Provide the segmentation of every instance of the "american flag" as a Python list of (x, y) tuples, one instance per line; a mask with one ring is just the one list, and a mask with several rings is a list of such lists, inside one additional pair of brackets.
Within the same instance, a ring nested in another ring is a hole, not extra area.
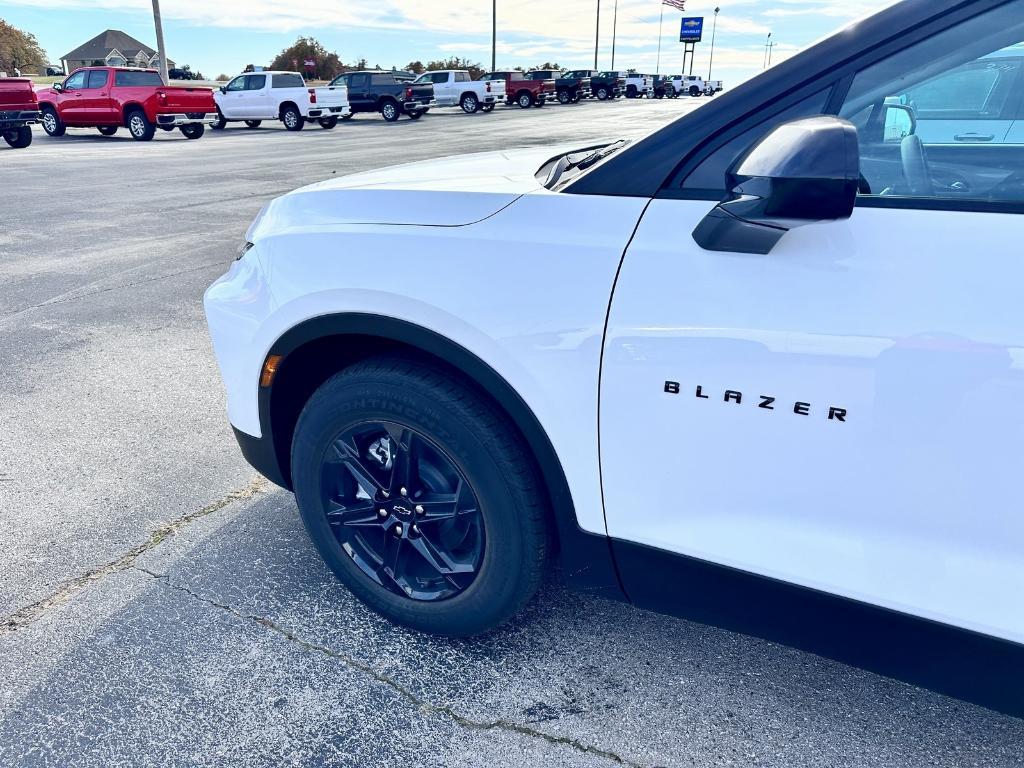
[(681, 12), (685, 12), (685, 0), (662, 0), (662, 5), (667, 5)]

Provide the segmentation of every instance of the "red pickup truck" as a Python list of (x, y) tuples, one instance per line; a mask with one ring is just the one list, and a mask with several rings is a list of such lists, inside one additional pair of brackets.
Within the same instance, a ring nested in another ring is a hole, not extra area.
[(39, 120), (39, 106), (32, 82), (28, 79), (18, 78), (0, 78), (0, 132), (7, 144), (14, 148), (28, 147), (32, 140), (31, 125)]
[(556, 92), (555, 81), (550, 79), (529, 79), (520, 71), (499, 71), (485, 74), (478, 79), (486, 81), (501, 80), (505, 82), (506, 104), (510, 105), (516, 104), (521, 108), (527, 108), (531, 106), (542, 107), (548, 99), (554, 99)]
[(75, 70), (63, 82), (38, 92), (43, 129), (51, 136), (62, 136), (68, 127), (96, 127), (104, 136), (112, 136), (121, 126), (126, 127), (134, 139), (144, 141), (152, 139), (157, 128), (169, 131), (177, 127), (189, 140), (203, 136), (206, 124), (218, 120), (212, 89), (203, 87), (165, 86), (157, 70), (105, 67), (88, 67)]

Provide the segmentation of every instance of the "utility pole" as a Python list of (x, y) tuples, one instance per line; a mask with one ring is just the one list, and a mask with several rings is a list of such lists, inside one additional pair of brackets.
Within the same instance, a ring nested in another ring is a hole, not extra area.
[(660, 57), (662, 38), (663, 34), (662, 27), (664, 12), (664, 2), (662, 2), (659, 24), (658, 48), (656, 70), (659, 74), (661, 72), (660, 63)]
[(595, 46), (594, 69), (597, 70), (598, 68), (599, 34), (600, 26), (600, 8), (601, 0), (597, 0), (596, 24), (595, 41)]
[(492, 72), (496, 70), (496, 0), (492, 0), (492, 55), (491, 70)]
[(158, 54), (160, 62), (160, 72), (162, 79), (165, 84), (169, 83), (168, 67), (164, 41), (160, 9), (159, 4), (159, 0), (152, 0)]
[(613, 39), (611, 57), (611, 70), (615, 71), (615, 55), (616, 45), (617, 23), (617, 8), (618, 0), (615, 0), (613, 18)]
[(771, 37), (772, 33), (769, 32), (766, 39), (765, 50), (765, 55), (763, 59), (763, 69), (767, 69), (768, 58), (771, 45)]
[(771, 66), (771, 62), (773, 49), (776, 44), (777, 43), (773, 42), (768, 46), (768, 59), (767, 64), (769, 68)]
[(713, 30), (711, 44), (709, 63), (709, 70), (708, 79), (710, 82), (712, 75), (712, 69), (716, 30), (717, 26), (717, 17), (720, 11), (720, 7), (715, 6), (714, 13)]

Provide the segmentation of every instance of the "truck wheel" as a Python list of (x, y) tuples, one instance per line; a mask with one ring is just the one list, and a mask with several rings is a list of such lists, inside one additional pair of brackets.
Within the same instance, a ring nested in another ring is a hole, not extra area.
[(560, 89), (557, 91), (557, 95), (558, 101), (562, 104), (568, 104), (571, 100), (572, 97), (566, 89)]
[(301, 131), (304, 125), (304, 121), (296, 106), (288, 105), (281, 110), (281, 120), (284, 124), (286, 129), (290, 131)]
[(401, 112), (397, 104), (394, 100), (388, 99), (381, 103), (380, 112), (384, 120), (388, 122), (395, 122), (400, 118)]
[(128, 114), (127, 121), (127, 125), (130, 133), (135, 140), (140, 141), (148, 141), (152, 139), (155, 133), (156, 127), (153, 123), (149, 121), (144, 112), (140, 110), (134, 110)]
[(426, 114), (428, 110), (424, 109), (424, 110), (415, 111), (411, 111), (407, 113), (410, 119), (414, 120), (419, 120), (422, 116)]
[(603, 101), (608, 99), (608, 93), (607, 88), (601, 87), (596, 91), (596, 96), (598, 100)]
[(246, 120), (244, 122), (247, 128), (251, 129), (255, 129), (260, 127), (262, 123), (262, 120)]
[(527, 91), (522, 91), (517, 97), (517, 103), (520, 108), (525, 109), (533, 105), (534, 101), (533, 95)]
[(297, 504), (308, 534), (332, 572), (366, 605), (393, 621), (420, 631), (453, 636), (469, 636), (490, 630), (517, 613), (541, 585), (550, 548), (543, 489), (528, 451), (503, 413), (445, 369), (420, 360), (385, 357), (360, 362), (333, 376), (311, 396), (299, 416), (290, 457)]
[(460, 101), (460, 105), (463, 111), (469, 114), (473, 114), (477, 112), (480, 106), (478, 99), (474, 94), (464, 94)]
[(66, 132), (66, 127), (54, 109), (49, 106), (45, 106), (42, 111), (42, 123), (44, 131), (51, 137), (58, 137), (63, 136)]
[(582, 98), (582, 94), (578, 92), (573, 95), (572, 99), (572, 103), (578, 103), (580, 102)]
[(688, 92), (691, 97), (696, 97), (700, 95), (701, 91), (697, 86), (691, 86)]
[(98, 130), (100, 134), (107, 137), (115, 135), (118, 129), (118, 126), (99, 126)]
[(344, 121), (350, 120), (354, 117), (354, 113), (350, 112), (349, 114), (343, 115), (339, 118)]
[(481, 105), (481, 110), (486, 113), (489, 112), (493, 111), (495, 105), (493, 104), (483, 104), (485, 105)]
[(637, 90), (635, 86), (629, 84), (626, 91), (626, 98), (633, 99), (637, 97)]
[(197, 123), (180, 126), (180, 131), (187, 139), (197, 139), (204, 135), (205, 127), (202, 123)]
[(338, 121), (338, 117), (334, 116), (328, 117), (319, 118), (318, 123), (322, 128), (327, 130), (332, 129), (337, 125)]
[(211, 122), (211, 127), (215, 130), (223, 130), (226, 126), (228, 121), (224, 117), (219, 108), (217, 108), (217, 117), (215, 121)]
[(3, 137), (6, 143), (11, 147), (16, 149), (28, 147), (31, 143), (33, 138), (32, 131), (30, 126), (24, 126), (7, 131), (3, 133)]

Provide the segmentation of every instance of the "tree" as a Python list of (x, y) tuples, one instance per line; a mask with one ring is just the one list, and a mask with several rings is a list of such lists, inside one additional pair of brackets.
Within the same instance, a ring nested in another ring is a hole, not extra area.
[(426, 64), (425, 71), (449, 70), (467, 70), (471, 78), (475, 80), (482, 76), (486, 71), (480, 63), (461, 58), (456, 55), (447, 59), (431, 61)]
[(329, 80), (344, 69), (342, 62), (336, 52), (330, 52), (320, 43), (312, 37), (299, 37), (293, 45), (283, 50), (271, 63), (270, 68), (274, 70), (296, 70), (304, 72), (310, 72), (305, 65), (305, 60), (311, 60), (315, 63), (312, 68), (312, 79)]
[(413, 73), (418, 75), (423, 73), (427, 69), (422, 62), (418, 60), (409, 63), (405, 66), (405, 70)]
[(531, 68), (531, 70), (557, 70), (559, 71), (563, 69), (558, 63), (545, 62), (544, 64), (536, 66)]
[(45, 71), (47, 57), (34, 35), (20, 30), (0, 18), (0, 71), (6, 71), (12, 74), (15, 69), (27, 72), (35, 72), (40, 73)]

